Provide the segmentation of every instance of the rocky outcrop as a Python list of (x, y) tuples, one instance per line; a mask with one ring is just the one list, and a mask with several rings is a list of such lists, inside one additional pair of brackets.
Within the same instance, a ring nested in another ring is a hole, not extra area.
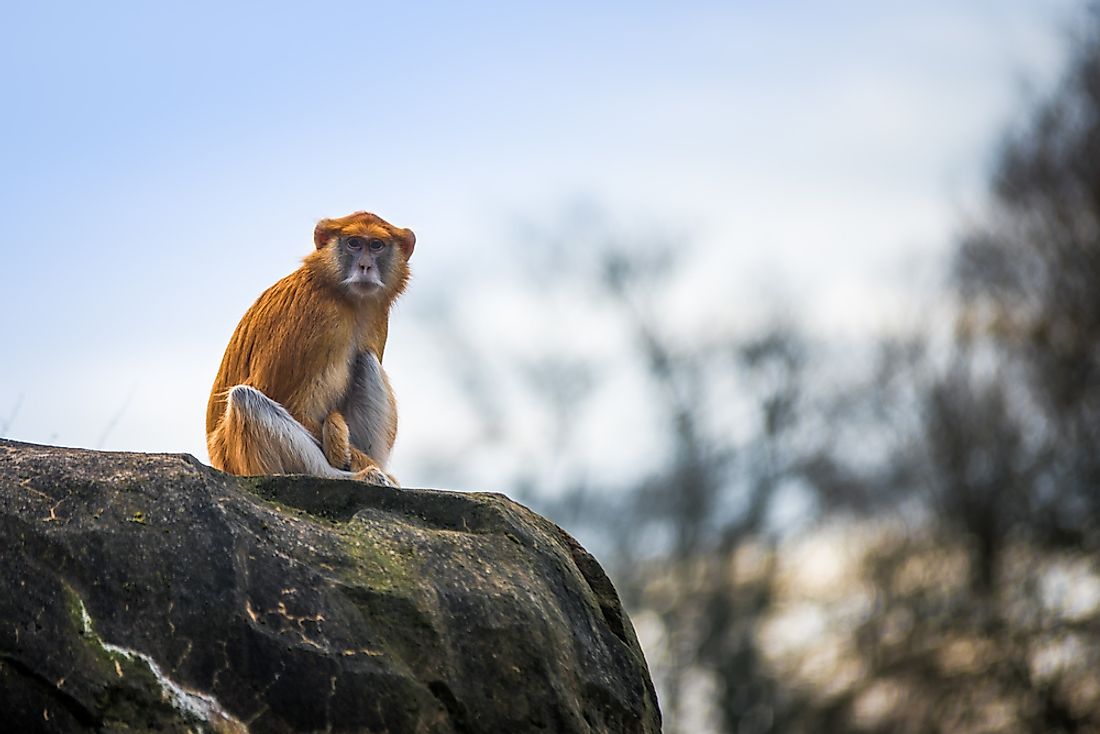
[(661, 721), (643, 655), (614, 589), (595, 560), (560, 528), (501, 495), (373, 487), (349, 481), (296, 477), (239, 478), (219, 473), (188, 456), (90, 452), (0, 441), (0, 728), (9, 731), (114, 731), (657, 732)]

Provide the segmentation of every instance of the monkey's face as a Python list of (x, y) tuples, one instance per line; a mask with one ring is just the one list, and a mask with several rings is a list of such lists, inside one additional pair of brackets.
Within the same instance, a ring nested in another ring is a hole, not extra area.
[(350, 294), (359, 297), (368, 297), (390, 301), (403, 291), (409, 276), (408, 263), (415, 245), (415, 236), (411, 230), (395, 227), (369, 212), (357, 212), (344, 218), (320, 220), (314, 234), (316, 246), (326, 264), (326, 271)]
[(393, 243), (379, 237), (356, 235), (339, 237), (336, 243), (345, 285), (362, 294), (379, 293), (394, 281), (395, 253)]

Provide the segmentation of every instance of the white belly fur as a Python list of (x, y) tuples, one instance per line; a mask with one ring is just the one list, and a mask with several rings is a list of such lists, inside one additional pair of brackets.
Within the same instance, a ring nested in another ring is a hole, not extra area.
[(344, 416), (349, 428), (351, 443), (376, 461), (380, 466), (385, 467), (391, 449), (387, 429), (393, 409), (387, 378), (377, 358), (369, 352), (363, 352), (353, 362), (351, 380), (344, 407)]

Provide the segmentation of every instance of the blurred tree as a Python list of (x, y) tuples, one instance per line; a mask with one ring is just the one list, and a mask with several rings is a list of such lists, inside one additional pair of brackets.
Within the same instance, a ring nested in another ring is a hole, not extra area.
[(1060, 87), (1004, 144), (993, 179), (991, 216), (965, 239), (958, 253), (955, 270), (963, 307), (959, 330), (964, 339), (989, 342), (1007, 371), (1005, 378), (1019, 394), (1010, 397), (1026, 405), (1033, 417), (1023, 429), (1042, 442), (1041, 466), (1028, 467), (1026, 506), (1017, 508), (1028, 517), (1027, 527), (1043, 535), (1046, 542), (1095, 547), (1100, 511), (1100, 28), (1100, 10), (1094, 9), (1083, 26), (1072, 64)]
[(1100, 730), (1100, 681), (1096, 675), (1100, 633), (1100, 606), (1095, 598), (1078, 604), (1070, 590), (1096, 584), (1100, 573), (1092, 556), (1100, 530), (1100, 26), (1092, 13), (1062, 85), (1006, 141), (996, 164), (989, 215), (961, 241), (953, 273), (960, 304), (956, 342), (945, 350), (907, 349), (883, 371), (883, 389), (873, 394), (898, 407), (883, 414), (900, 438), (885, 458), (883, 492), (903, 505), (917, 499), (924, 519), (914, 531), (896, 532), (868, 554), (864, 577), (875, 598), (852, 639), (864, 673), (859, 681), (829, 704), (810, 711), (806, 723), (827, 712), (833, 728), (888, 732), (962, 731), (1071, 732)]
[[(621, 336), (625, 354), (609, 357), (559, 343), (494, 368), (476, 363), (485, 350), (454, 349), (470, 402), (486, 424), (477, 441), (509, 441), (509, 399), (500, 399), (504, 373), (519, 374), (524, 392), (510, 397), (539, 407), (546, 415), (545, 439), (535, 449), (551, 458), (522, 461), (511, 486), (526, 501), (594, 544), (635, 617), (659, 620), (659, 642), (647, 650), (669, 732), (1061, 732), (1100, 731), (1100, 569), (1093, 555), (1100, 539), (1100, 23), (1092, 13), (1064, 83), (1007, 139), (997, 161), (989, 214), (961, 240), (954, 261), (953, 293), (959, 305), (956, 335), (945, 345), (911, 334), (883, 344), (877, 364), (862, 376), (848, 351), (838, 355), (786, 324), (749, 333), (701, 316), (702, 329), (687, 330), (664, 309), (675, 271), (691, 251), (661, 238), (622, 236), (573, 211), (548, 247), (550, 267), (539, 267), (538, 297), (555, 308), (584, 301), (579, 313)], [(798, 659), (784, 662), (761, 641), (792, 591), (784, 540), (813, 521), (840, 517), (875, 531), (850, 596), (834, 664), (849, 676), (812, 675)], [(608, 384), (640, 372), (637, 402), (650, 411), (660, 448), (632, 471), (601, 482), (583, 468), (584, 410)], [(448, 344), (465, 345), (456, 324), (447, 321)]]

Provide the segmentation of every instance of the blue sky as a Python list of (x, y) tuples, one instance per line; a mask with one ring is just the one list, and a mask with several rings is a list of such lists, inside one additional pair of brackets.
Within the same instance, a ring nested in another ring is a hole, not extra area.
[(0, 257), (0, 301), (5, 346), (0, 364), (0, 424), (16, 439), (115, 449), (189, 451), (205, 459), (202, 423), (206, 394), (229, 334), (250, 302), (306, 254), (315, 220), (366, 208), (417, 232), (416, 279), (395, 320), (387, 359), (405, 411), (394, 469), (426, 484), (440, 478), (417, 475), (416, 453), (463, 428), (416, 333), (418, 315), (440, 291), (467, 293), (485, 338), (516, 332), (508, 259), (528, 245), (516, 233), (516, 220), (548, 220), (579, 195), (599, 202), (616, 220), (686, 232), (699, 251), (677, 307), (688, 322), (702, 313), (752, 314), (768, 299), (794, 299), (816, 318), (815, 328), (845, 334), (876, 329), (906, 309), (912, 262), (932, 263), (980, 201), (982, 182), (998, 136), (1030, 94), (1056, 77), (1079, 2), (975, 2), (489, 4), (23, 3), (0, 10)]

